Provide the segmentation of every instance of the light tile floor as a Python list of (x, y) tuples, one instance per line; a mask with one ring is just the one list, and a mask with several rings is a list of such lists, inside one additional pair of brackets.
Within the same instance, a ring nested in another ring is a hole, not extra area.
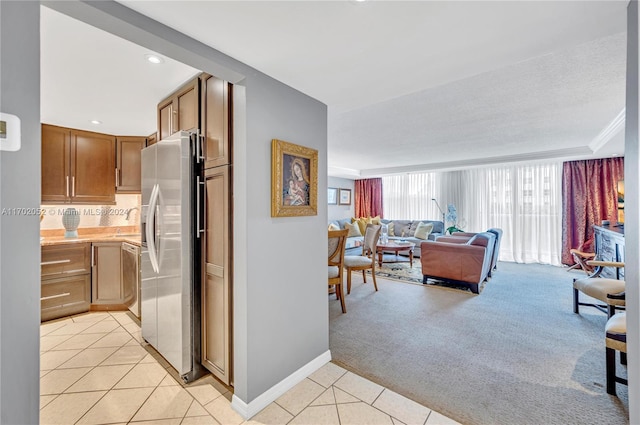
[(328, 363), (268, 406), (249, 421), (244, 421), (231, 407), (231, 393), (221, 384), (209, 376), (188, 385), (183, 385), (172, 367), (142, 340), (139, 324), (126, 312), (96, 312), (41, 324), (41, 353), (40, 424), (142, 424), (179, 425), (338, 424), (394, 425), (403, 424), (457, 424), (451, 420), (402, 396), (348, 371), (332, 363)]

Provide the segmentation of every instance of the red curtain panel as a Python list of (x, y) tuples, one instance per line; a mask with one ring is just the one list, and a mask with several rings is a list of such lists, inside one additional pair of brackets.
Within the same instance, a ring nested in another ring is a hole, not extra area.
[(617, 203), (617, 182), (624, 179), (624, 157), (564, 162), (562, 179), (563, 191), (563, 210), (562, 263), (569, 265), (575, 264), (569, 249), (575, 248), (585, 252), (594, 252), (594, 234), (592, 226), (601, 224), (602, 220), (609, 220), (611, 224), (615, 224), (618, 218)]
[(374, 217), (379, 216), (383, 219), (382, 190), (382, 178), (375, 178), (371, 179), (355, 180), (355, 194), (354, 198), (355, 206), (355, 217)]

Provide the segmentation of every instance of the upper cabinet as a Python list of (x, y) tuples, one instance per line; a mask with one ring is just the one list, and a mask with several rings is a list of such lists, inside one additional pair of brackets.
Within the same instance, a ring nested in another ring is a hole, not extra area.
[(160, 141), (181, 130), (191, 130), (199, 128), (199, 78), (197, 77), (181, 87), (158, 105), (158, 135)]
[(116, 141), (114, 136), (42, 124), (42, 203), (115, 204), (115, 168)]
[(232, 86), (227, 82), (218, 78), (205, 74), (201, 75), (202, 87), (202, 134), (204, 135), (203, 148), (205, 160), (205, 168), (209, 168), (224, 165), (231, 164), (231, 130), (230, 120), (231, 116), (230, 111), (230, 102)]
[(205, 159), (205, 168), (231, 164), (232, 160), (231, 143), (232, 137), (231, 130), (231, 95), (232, 85), (225, 81), (204, 73), (188, 82), (158, 104), (158, 137), (161, 141), (179, 130), (188, 130), (199, 131), (203, 138), (202, 149), (202, 155)]
[(144, 137), (124, 137), (118, 136), (116, 139), (117, 144), (116, 153), (116, 193), (141, 193), (141, 151), (145, 146), (148, 140)]
[(156, 143), (157, 141), (157, 133), (155, 132), (148, 136), (147, 137), (146, 146), (150, 146)]

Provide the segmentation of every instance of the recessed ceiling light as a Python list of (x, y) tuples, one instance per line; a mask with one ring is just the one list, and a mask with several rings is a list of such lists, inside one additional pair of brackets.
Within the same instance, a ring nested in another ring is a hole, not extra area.
[(91, 120), (90, 122), (95, 125), (99, 125), (103, 123), (102, 122), (98, 120)]
[(161, 57), (157, 55), (153, 54), (146, 54), (145, 57), (150, 63), (156, 64), (160, 64), (164, 62), (164, 59)]

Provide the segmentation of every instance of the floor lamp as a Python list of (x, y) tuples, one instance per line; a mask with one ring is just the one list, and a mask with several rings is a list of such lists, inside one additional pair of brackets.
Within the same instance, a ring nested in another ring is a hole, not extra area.
[(445, 224), (445, 213), (440, 206), (435, 198), (432, 198), (432, 201), (434, 201), (437, 207), (441, 213), (442, 215), (443, 230), (443, 234), (445, 234), (444, 228)]

